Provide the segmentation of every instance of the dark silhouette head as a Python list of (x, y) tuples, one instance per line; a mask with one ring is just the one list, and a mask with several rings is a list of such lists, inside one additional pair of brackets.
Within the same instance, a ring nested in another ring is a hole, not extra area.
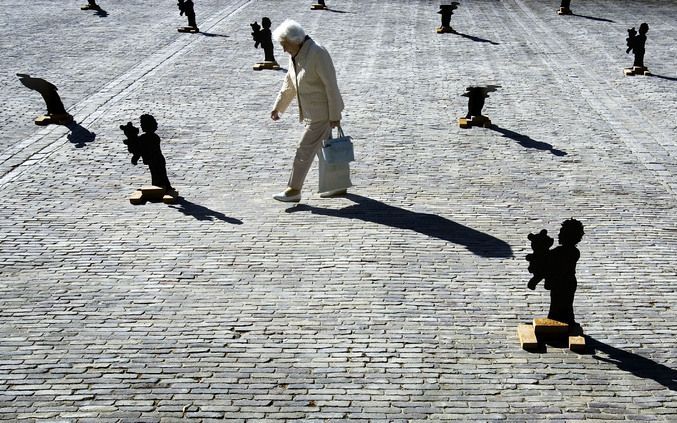
[(157, 122), (153, 116), (148, 114), (144, 114), (140, 116), (140, 122), (141, 130), (146, 133), (156, 133), (158, 126)]
[(639, 28), (639, 33), (641, 34), (645, 34), (649, 31), (649, 27), (647, 23), (642, 23)]
[(583, 226), (581, 222), (577, 220), (572, 218), (563, 222), (558, 236), (558, 240), (561, 245), (568, 246), (573, 246), (581, 241), (584, 234), (584, 230)]
[(262, 20), (262, 24), (261, 24), (264, 29), (270, 29), (272, 25), (272, 23), (270, 19), (266, 17), (263, 17)]

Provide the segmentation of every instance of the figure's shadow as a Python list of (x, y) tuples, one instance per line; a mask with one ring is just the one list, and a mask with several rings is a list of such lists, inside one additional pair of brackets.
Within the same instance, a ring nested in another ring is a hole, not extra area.
[(596, 21), (607, 22), (611, 23), (615, 23), (615, 21), (608, 19), (589, 16), (572, 13), (572, 16), (576, 16), (579, 17)]
[(496, 125), (491, 125), (489, 129), (493, 130), (500, 133), (505, 137), (509, 138), (516, 141), (521, 145), (526, 148), (536, 149), (550, 152), (556, 156), (565, 156), (568, 154), (566, 152), (556, 149), (550, 144), (543, 142), (534, 140), (529, 137), (504, 128), (502, 128)]
[(461, 33), (456, 31), (454, 31), (454, 33), (464, 38), (466, 38), (476, 42), (487, 43), (489, 43), (493, 45), (500, 45), (500, 43), (494, 42), (490, 40), (481, 38), (479, 37)]
[(204, 32), (200, 32), (201, 35), (208, 37), (216, 37), (229, 38), (229, 36), (228, 35), (211, 33)]
[[(616, 348), (588, 336), (586, 336), (586, 344), (593, 354), (595, 359), (616, 365), (620, 369), (631, 373), (636, 376), (647, 379), (651, 379), (673, 391), (677, 391), (677, 370), (671, 368), (639, 355)], [(607, 354), (608, 358), (596, 355), (597, 351)]]
[(74, 121), (65, 125), (71, 132), (68, 134), (67, 138), (70, 142), (74, 144), (76, 148), (80, 148), (85, 147), (87, 143), (94, 141), (96, 137), (95, 133), (91, 132), (76, 122)]
[(504, 258), (512, 257), (512, 250), (509, 244), (497, 238), (436, 215), (409, 211), (404, 209), (388, 205), (372, 199), (353, 194), (347, 194), (343, 196), (356, 204), (337, 210), (306, 205), (298, 205), (284, 210), (288, 213), (308, 211), (314, 214), (351, 219), (355, 219), (401, 229), (412, 230), (421, 234), (464, 246), (474, 254), (484, 257)]
[(677, 78), (673, 77), (664, 76), (655, 74), (652, 74), (648, 76), (654, 77), (671, 81), (677, 81)]
[(175, 205), (171, 205), (169, 207), (177, 210), (187, 216), (191, 216), (200, 221), (211, 221), (218, 220), (229, 223), (239, 225), (243, 223), (241, 220), (227, 216), (223, 213), (212, 210), (208, 208), (191, 202), (181, 197), (180, 197)]
[(351, 12), (340, 10), (328, 8), (325, 10), (330, 12), (337, 13), (353, 13)]

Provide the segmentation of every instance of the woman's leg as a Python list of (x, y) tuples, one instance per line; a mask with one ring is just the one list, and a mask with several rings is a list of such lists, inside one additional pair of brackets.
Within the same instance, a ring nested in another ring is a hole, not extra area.
[(289, 187), (296, 190), (301, 190), (308, 172), (312, 164), (314, 157), (322, 146), (323, 141), (329, 137), (331, 132), (329, 121), (322, 121), (320, 122), (312, 122), (307, 125), (294, 159), (292, 172), (288, 184)]

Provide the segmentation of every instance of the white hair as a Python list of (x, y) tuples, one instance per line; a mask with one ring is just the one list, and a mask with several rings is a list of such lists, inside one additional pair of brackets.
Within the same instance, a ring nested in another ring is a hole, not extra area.
[(286, 19), (273, 31), (272, 35), (278, 42), (282, 42), (284, 40), (297, 44), (302, 44), (306, 37), (306, 33), (299, 23), (295, 21), (290, 19)]

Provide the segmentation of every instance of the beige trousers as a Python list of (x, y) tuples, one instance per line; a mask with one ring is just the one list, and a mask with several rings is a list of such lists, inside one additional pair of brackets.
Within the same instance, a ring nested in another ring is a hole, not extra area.
[(298, 190), (302, 189), (305, 179), (314, 159), (315, 155), (319, 154), (324, 141), (330, 137), (331, 131), (330, 121), (308, 122), (305, 126), (305, 131), (301, 137), (301, 141), (296, 153), (290, 178), (289, 177), (288, 187)]

